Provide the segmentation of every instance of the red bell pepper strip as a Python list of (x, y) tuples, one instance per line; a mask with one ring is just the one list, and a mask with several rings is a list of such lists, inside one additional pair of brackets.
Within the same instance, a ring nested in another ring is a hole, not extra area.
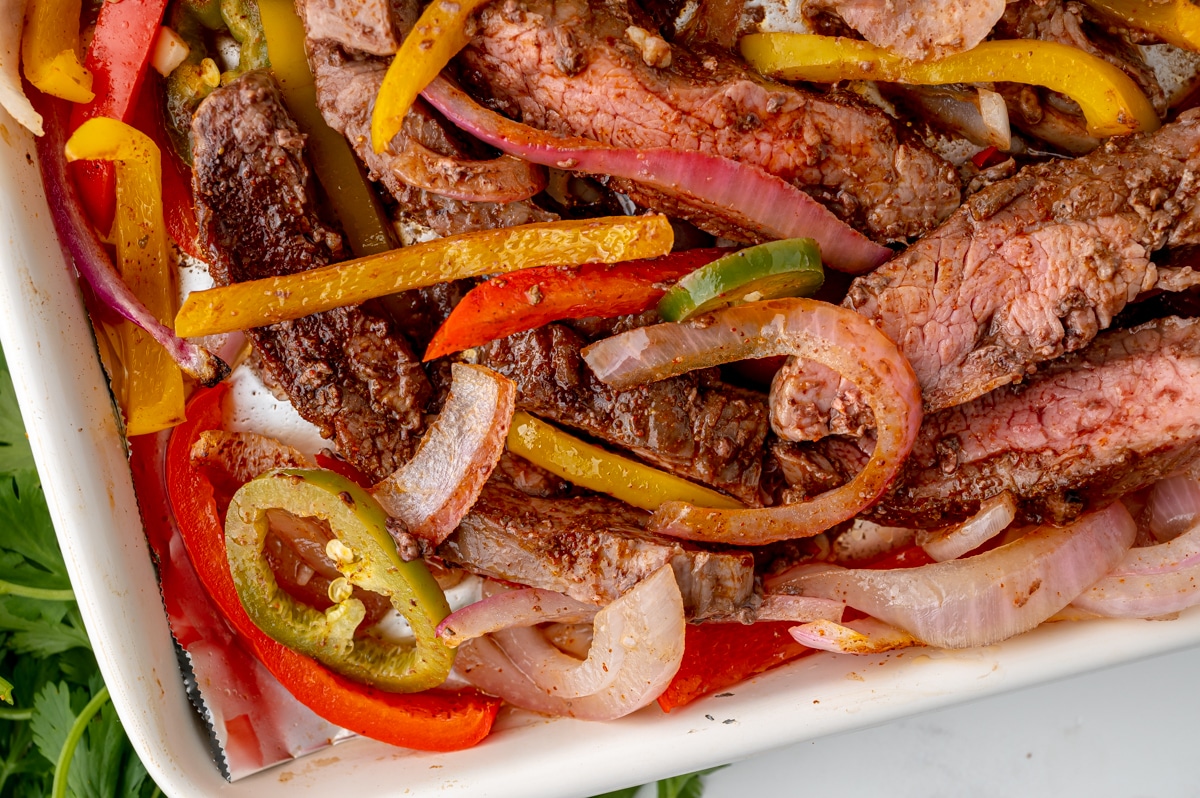
[(167, 134), (162, 106), (163, 89), (157, 74), (150, 74), (151, 83), (142, 94), (133, 111), (132, 125), (150, 137), (158, 147), (161, 153), (163, 205), (164, 219), (168, 234), (185, 254), (204, 261), (206, 256), (199, 244), (194, 202), (192, 192), (192, 171), (178, 155)]
[(665, 292), (664, 282), (673, 281), (728, 253), (727, 249), (708, 248), (677, 252), (658, 258), (607, 265), (557, 266), (531, 268), (492, 278), (468, 292), (435, 334), (423, 356), (426, 361), (563, 319), (594, 317), (607, 318), (641, 312), (655, 306)]
[(690, 625), (686, 628), (683, 660), (674, 678), (657, 700), (664, 712), (683, 706), (696, 699), (730, 686), (792, 660), (815, 651), (796, 642), (787, 630), (797, 624), (786, 621), (747, 624), (713, 623)]
[[(136, 103), (165, 11), (167, 0), (123, 0), (102, 3), (91, 43), (85, 58), (85, 66), (92, 74), (95, 97), (91, 102), (74, 105), (68, 130), (73, 131), (92, 117), (105, 116), (129, 123)], [(115, 204), (114, 172), (111, 164), (99, 161), (73, 163), (73, 175), (89, 218), (105, 236), (112, 224)]]
[(289, 692), (323, 718), (354, 732), (398, 746), (431, 751), (456, 751), (476, 744), (489, 733), (501, 701), (473, 690), (456, 691), (434, 690), (409, 694), (387, 693), (349, 680), (268, 637), (252, 622), (237, 596), (225, 552), (224, 534), (210, 480), (191, 462), (190, 451), (200, 432), (221, 427), (220, 404), (227, 388), (223, 385), (199, 392), (187, 405), (187, 421), (175, 428), (167, 447), (166, 474), (169, 497), (187, 551), (205, 588), (240, 639)]
[(336, 456), (332, 456), (319, 451), (314, 458), (318, 467), (337, 473), (367, 490), (374, 486), (374, 481), (348, 461)]
[[(786, 621), (756, 623), (749, 626), (731, 623), (712, 623), (687, 626), (684, 655), (679, 671), (657, 701), (665, 712), (723, 688), (734, 685), (746, 679), (814, 651), (796, 642), (787, 631), (797, 623)], [(919, 546), (910, 546), (887, 554), (856, 567), (876, 569), (912, 568), (934, 562)], [(843, 620), (851, 620), (866, 617), (863, 613), (848, 607)]]

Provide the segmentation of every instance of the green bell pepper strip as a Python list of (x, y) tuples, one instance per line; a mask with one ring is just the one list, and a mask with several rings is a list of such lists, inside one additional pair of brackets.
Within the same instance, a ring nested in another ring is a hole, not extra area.
[[(166, 113), (172, 141), (185, 161), (191, 164), (191, 119), (200, 102), (217, 87), (246, 72), (269, 66), (268, 54), (257, 3), (250, 0), (183, 0), (172, 7), (169, 17), (169, 25), (189, 46), (188, 58), (167, 77)], [(213, 59), (209, 56), (206, 44), (207, 31), (217, 31), (225, 27), (239, 44), (239, 61), (237, 67), (222, 74)]]
[(666, 321), (676, 322), (744, 302), (785, 297), (808, 296), (821, 287), (824, 278), (818, 244), (810, 237), (774, 241), (744, 249), (724, 256), (682, 277), (675, 286), (668, 290), (658, 303), (659, 314)]
[[(403, 562), (386, 527), (386, 514), (362, 488), (332, 471), (280, 468), (247, 483), (233, 496), (226, 520), (226, 548), (235, 587), (245, 609), (255, 623), (272, 638), (354, 680), (391, 692), (417, 692), (443, 683), (453, 663), (455, 652), (436, 637), (436, 626), (451, 612), (444, 595), (422, 560)], [(328, 522), (334, 536), (326, 548), (346, 581), (334, 580), (330, 596), (336, 603), (324, 613), (294, 600), (280, 588), (263, 552), (269, 528), (267, 511), (275, 509)], [(387, 596), (413, 629), (416, 645), (387, 642), (371, 636), (353, 636), (366, 611), (360, 601), (352, 597), (349, 584)]]

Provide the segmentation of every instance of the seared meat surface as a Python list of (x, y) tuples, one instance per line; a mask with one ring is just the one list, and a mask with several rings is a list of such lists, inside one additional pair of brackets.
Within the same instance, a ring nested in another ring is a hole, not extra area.
[[(1199, 236), (1196, 173), (1200, 166), (1200, 113), (1190, 112), (1153, 135), (1111, 140), (1089, 156), (1033, 166), (972, 196), (944, 225), (872, 273), (854, 280), (844, 304), (873, 320), (910, 361), (922, 387), (927, 411), (958, 405), (1030, 374), (1043, 362), (1083, 348), (1135, 297), (1158, 286), (1158, 273), (1150, 255), (1161, 248), (1193, 243)], [(772, 401), (782, 404), (812, 395), (814, 382), (830, 383), (826, 374), (793, 367), (776, 385)], [(851, 396), (843, 404), (856, 407)]]
[(580, 601), (602, 604), (612, 601), (664, 565), (671, 564), (680, 587), (686, 612), (693, 619), (738, 615), (753, 605), (753, 558), (746, 552), (715, 553), (696, 549), (671, 538), (649, 534), (640, 527), (647, 514), (607, 497), (543, 498), (528, 495), (494, 478), (485, 485), (482, 495), (454, 533), (437, 549), (440, 556), (473, 572), (526, 585), (562, 592)]
[[(953, 169), (918, 143), (902, 139), (886, 114), (837, 93), (821, 95), (764, 80), (721, 49), (649, 48), (643, 36), (626, 32), (631, 28), (654, 28), (639, 8), (617, 0), (499, 0), (479, 12), (480, 30), (462, 56), (468, 82), (482, 90), (497, 106), (534, 127), (631, 148), (665, 147), (702, 151), (750, 163), (793, 183), (877, 240), (900, 240), (929, 230), (958, 206), (960, 189)], [(733, 236), (727, 222), (689, 208), (686, 197), (676, 197), (673, 209), (703, 228)], [(662, 196), (624, 185), (636, 201), (653, 208)], [(743, 231), (741, 240), (755, 239)]]
[[(319, 219), (310, 196), (309, 172), (303, 160), (303, 138), (284, 108), (275, 81), (266, 73), (255, 71), (216, 91), (201, 105), (194, 119), (194, 184), (198, 222), (214, 280), (222, 284), (302, 271), (337, 261), (344, 255), (340, 236)], [(349, 306), (248, 331), (268, 379), (285, 391), (299, 413), (335, 442), (339, 452), (364, 472), (380, 480), (409, 458), (424, 428), (424, 408), (432, 389), (407, 340), (389, 321)]]
[(871, 43), (883, 47), (911, 60), (942, 58), (974, 47), (988, 35), (1005, 10), (1005, 0), (859, 0), (805, 0), (802, 7), (806, 13), (813, 9), (833, 12)]
[(382, 56), (391, 56), (396, 52), (407, 33), (414, 26), (419, 15), (419, 5), (408, 0), (302, 0), (296, 4), (310, 39), (334, 41), (352, 50)]
[(651, 463), (725, 491), (752, 505), (758, 504), (764, 442), (769, 424), (763, 395), (724, 384), (710, 371), (696, 372), (618, 392), (597, 379), (579, 354), (586, 341), (576, 330), (555, 324), (493, 342), (479, 348), (479, 363), (495, 370), (517, 383), (517, 406), (543, 418), (576, 428), (628, 450)]
[(1064, 522), (1178, 471), (1195, 470), (1200, 458), (1200, 320), (1172, 318), (1102, 335), (1087, 349), (1048, 365), (1024, 385), (1005, 387), (962, 405), (926, 417), (919, 439), (896, 485), (872, 512), (876, 518), (903, 526), (937, 527), (975, 512), (980, 502), (1007, 490), (1013, 493), (1027, 521)]

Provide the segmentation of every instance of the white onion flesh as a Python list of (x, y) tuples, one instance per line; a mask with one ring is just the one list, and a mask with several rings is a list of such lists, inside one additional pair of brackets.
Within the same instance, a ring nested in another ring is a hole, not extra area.
[[(468, 641), (458, 648), (457, 667), (464, 677), (476, 687), (499, 696), (518, 707), (542, 713), (591, 720), (613, 720), (651, 703), (668, 685), (682, 662), (685, 625), (682, 598), (671, 567), (666, 565), (599, 612), (595, 618), (593, 642), (586, 660), (578, 661), (542, 640), (547, 650), (534, 650), (539, 662), (553, 664), (524, 671), (515, 664), (531, 653), (519, 647), (529, 641), (512, 639), (514, 635), (527, 639), (534, 630), (514, 630)], [(588, 695), (568, 695), (596, 683), (606, 685)]]
[(38, 136), (43, 136), (43, 118), (34, 108), (24, 92), (19, 71), (20, 53), (26, 2), (22, 0), (0, 0), (0, 105), (12, 116), (15, 121)]
[(1200, 525), (1196, 526), (1170, 541), (1153, 546), (1131, 549), (1114, 569), (1074, 600), (1073, 607), (1106, 617), (1155, 618), (1178, 612), (1200, 603)]
[(865, 618), (841, 624), (829, 621), (818, 621), (791, 628), (789, 632), (798, 643), (807, 647), (829, 652), (860, 655), (882, 653), (887, 651), (919, 645), (919, 641), (907, 632), (873, 618)]
[(875, 418), (876, 446), (865, 466), (849, 483), (797, 504), (759, 509), (717, 510), (675, 501), (663, 503), (653, 516), (649, 527), (656, 532), (686, 539), (742, 545), (762, 545), (781, 540), (813, 536), (851, 518), (875, 501), (891, 483), (913, 446), (922, 418), (921, 389), (911, 367), (895, 345), (864, 317), (850, 310), (814, 300), (791, 298), (744, 304), (678, 324), (661, 324), (632, 330), (591, 344), (583, 350), (583, 358), (600, 380), (619, 389), (652, 382), (694, 370), (739, 360), (785, 354), (821, 363), (858, 387)]
[(1032, 629), (1063, 608), (1116, 565), (1128, 551), (1136, 534), (1136, 525), (1124, 506), (1118, 501), (1103, 510), (1087, 514), (1067, 527), (1042, 527), (1013, 542), (974, 557), (907, 569), (881, 570), (852, 570), (831, 566), (810, 568), (790, 578), (785, 589), (798, 594), (835, 599), (906, 631), (925, 644), (946, 648), (964, 648), (993, 644)]
[(438, 625), (437, 634), (450, 646), (457, 646), (469, 639), (512, 627), (525, 627), (552, 621), (574, 623), (593, 619), (600, 608), (573, 599), (561, 593), (535, 588), (524, 588), (497, 592), (450, 614)]
[(845, 607), (841, 602), (828, 599), (782, 594), (769, 594), (764, 596), (754, 617), (756, 621), (789, 621), (799, 623), (806, 623), (816, 621), (841, 621)]
[(270, 470), (278, 468), (314, 468), (312, 461), (300, 451), (273, 438), (252, 432), (233, 432), (222, 430), (211, 430), (200, 433), (189, 454), (193, 462), (211, 465), (222, 469), (238, 482), (247, 482)]
[(1012, 136), (1007, 106), (1002, 96), (996, 92), (982, 88), (978, 88), (978, 104), (981, 117), (988, 134), (988, 143), (993, 145), (1006, 153), (1012, 149)]
[(371, 494), (389, 515), (402, 521), (412, 534), (439, 544), (452, 532), (475, 501), (502, 454), (515, 405), (515, 386), (512, 381), (485, 367), (455, 363), (452, 367), (452, 385), (442, 411), (425, 434), (414, 457), (370, 490)]
[(1200, 481), (1185, 475), (1176, 475), (1162, 480), (1155, 484), (1150, 493), (1148, 504), (1150, 519), (1149, 524), (1151, 533), (1160, 543), (1171, 540), (1194, 526), (1200, 518)]
[(176, 68), (186, 61), (190, 53), (190, 47), (182, 37), (172, 29), (163, 25), (156, 36), (151, 55), (151, 64), (156, 71), (165, 78), (169, 76)]
[(1013, 522), (1016, 512), (1016, 504), (1011, 494), (1007, 491), (984, 502), (975, 516), (959, 525), (943, 530), (917, 532), (917, 544), (937, 563), (957, 559), (995, 537)]

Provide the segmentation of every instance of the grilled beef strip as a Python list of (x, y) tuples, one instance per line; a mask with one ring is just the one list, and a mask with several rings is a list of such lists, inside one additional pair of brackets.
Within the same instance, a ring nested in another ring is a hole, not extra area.
[[(854, 280), (843, 304), (868, 317), (901, 348), (921, 382), (927, 412), (954, 406), (1033, 373), (1044, 362), (1086, 346), (1132, 299), (1159, 286), (1153, 253), (1163, 248), (1190, 245), (1200, 238), (1196, 177), (1200, 164), (1200, 112), (1188, 112), (1153, 135), (1112, 139), (1094, 153), (1077, 159), (1034, 165), (973, 195), (944, 225), (872, 273)], [(775, 431), (794, 440), (819, 437), (820, 429), (801, 411), (813, 400), (814, 384), (832, 384), (827, 371), (792, 362), (777, 379), (772, 392), (772, 417), (799, 416), (807, 423)], [(849, 431), (872, 422), (853, 409), (862, 407), (850, 386), (842, 381), (837, 391), (850, 418), (834, 431)], [(831, 397), (819, 399), (827, 421)]]
[[(340, 236), (319, 218), (310, 194), (309, 173), (303, 159), (304, 140), (283, 106), (276, 84), (266, 72), (252, 72), (213, 92), (200, 106), (194, 119), (194, 189), (201, 240), (209, 254), (210, 272), (218, 285), (302, 271), (335, 262), (344, 256)], [(388, 321), (359, 307), (346, 307), (252, 330), (248, 334), (269, 380), (283, 390), (302, 417), (315, 424), (345, 458), (368, 475), (381, 480), (411, 456), (425, 427), (424, 410), (431, 392), (429, 381), (403, 335)]]
[(975, 513), (981, 501), (1011, 490), (1025, 521), (1063, 523), (1177, 472), (1200, 472), (1200, 323), (1200, 319), (1166, 318), (1128, 330), (1112, 330), (1100, 336), (1088, 348), (1048, 365), (1024, 385), (1004, 387), (966, 404), (927, 416), (916, 444), (898, 480), (871, 513), (876, 520), (907, 527), (935, 528)]
[(944, 57), (973, 48), (988, 35), (1005, 10), (1006, 0), (878, 0), (804, 0), (801, 5), (806, 15), (815, 10), (832, 11), (871, 43), (890, 50), (909, 60), (926, 60)]
[(416, 23), (420, 12), (420, 6), (410, 0), (303, 0), (297, 3), (297, 10), (301, 15), (308, 39), (335, 41), (354, 51), (389, 57), (395, 54), (407, 34)]
[(626, 390), (616, 391), (596, 378), (579, 353), (588, 341), (575, 330), (562, 324), (554, 324), (494, 341), (478, 348), (478, 361), (516, 382), (518, 408), (579, 430), (626, 449), (648, 462), (725, 491), (751, 505), (760, 505), (759, 489), (764, 441), (769, 427), (763, 395), (720, 382), (714, 370), (699, 371)]
[[(920, 144), (900, 137), (892, 120), (883, 113), (841, 93), (817, 94), (762, 79), (722, 48), (669, 46), (650, 32), (657, 49), (646, 46), (647, 29), (654, 25), (642, 10), (624, 0), (498, 0), (479, 12), (479, 31), (461, 56), (465, 81), (483, 91), (491, 104), (535, 127), (631, 148), (669, 147), (702, 151), (753, 164), (802, 188), (850, 223), (878, 240), (900, 240), (929, 230), (958, 206), (960, 192), (955, 170)], [(676, 197), (675, 210), (705, 230), (731, 236), (730, 220), (714, 219), (690, 205), (687, 197)], [(655, 195), (631, 183), (623, 187), (637, 203), (655, 208)], [(736, 236), (742, 240), (758, 240), (754, 231), (745, 228)]]
[(640, 527), (648, 514), (606, 497), (543, 498), (529, 495), (493, 477), (485, 486), (478, 500), (453, 534), (437, 549), (438, 556), (473, 572), (534, 587), (558, 591), (584, 602), (605, 605), (666, 564), (671, 564), (682, 592), (685, 610), (690, 619), (738, 617), (751, 613), (755, 606), (753, 557), (745, 551), (713, 552), (701, 550), (674, 539), (647, 533)]

